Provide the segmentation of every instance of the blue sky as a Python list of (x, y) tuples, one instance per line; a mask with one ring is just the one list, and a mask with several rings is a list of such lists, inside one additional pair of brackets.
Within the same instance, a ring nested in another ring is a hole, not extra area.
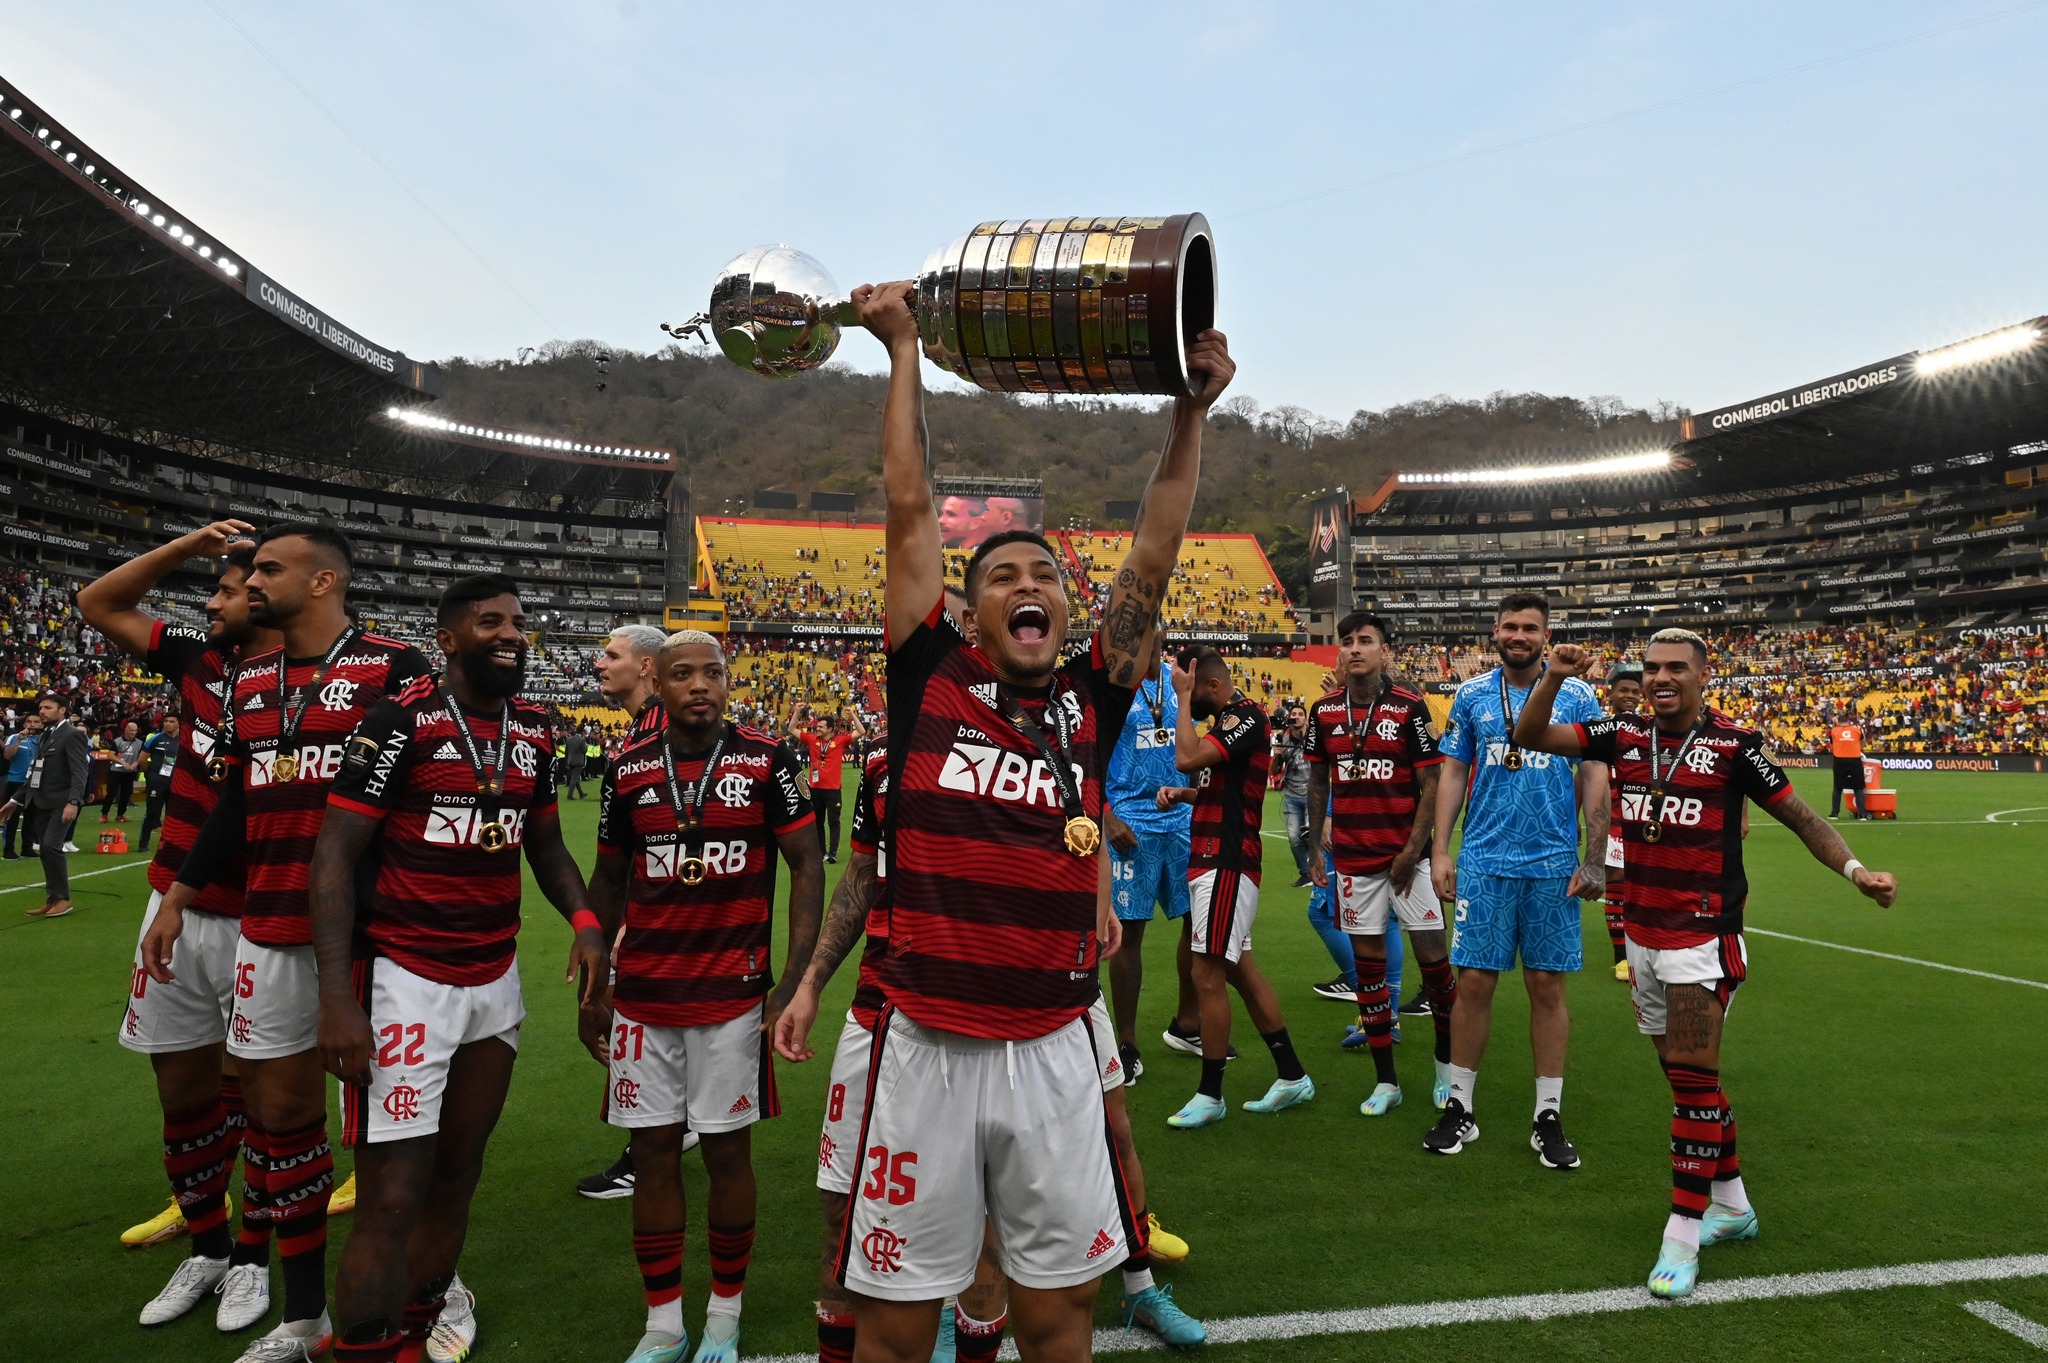
[[(1167, 4), (886, 6), (464, 0), (319, 6), (243, 0), (0, 0), (0, 72), (167, 204), (363, 334), (419, 357), (502, 355), (559, 335), (655, 349), (659, 323), (697, 310), (722, 262), (757, 241), (784, 239), (821, 257), (844, 285), (913, 271), (927, 251), (984, 218), (1205, 211), (1217, 228), (1223, 322), (1241, 364), (1239, 392), (1336, 416), (1428, 395), (1527, 389), (1710, 408), (2048, 311), (2048, 90), (2038, 76), (2048, 37), (2045, 0), (1865, 0), (1852, 4)], [(855, 336), (841, 356), (871, 368), (879, 349)]]

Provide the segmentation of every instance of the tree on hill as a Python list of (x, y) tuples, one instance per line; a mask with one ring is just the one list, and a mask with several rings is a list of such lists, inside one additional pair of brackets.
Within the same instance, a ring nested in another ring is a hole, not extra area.
[[(447, 360), (445, 410), (468, 420), (542, 433), (669, 446), (680, 451), (700, 513), (739, 511), (757, 488), (855, 493), (864, 519), (880, 518), (878, 435), (885, 380), (833, 366), (775, 383), (738, 370), (711, 351), (674, 345), (646, 354), (577, 340), (549, 343), (514, 360)], [(1535, 460), (1670, 440), (1677, 409), (1666, 403), (1645, 411), (1610, 397), (1580, 398), (1498, 392), (1476, 400), (1437, 396), (1335, 420), (1289, 404), (1265, 410), (1251, 394), (1233, 394), (1212, 413), (1194, 529), (1259, 533), (1291, 593), (1305, 582), (1306, 552), (1285, 533), (1306, 523), (1305, 497), (1314, 490), (1341, 485), (1368, 493), (1396, 469), (1423, 471)], [(947, 391), (932, 395), (927, 406), (936, 467), (943, 472), (1043, 478), (1048, 524), (1102, 524), (1104, 501), (1137, 498), (1166, 430), (1166, 403)]]

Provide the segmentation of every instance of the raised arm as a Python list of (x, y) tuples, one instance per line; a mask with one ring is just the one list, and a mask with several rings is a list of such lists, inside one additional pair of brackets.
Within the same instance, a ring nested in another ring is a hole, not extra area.
[[(1569, 725), (1555, 725), (1550, 722), (1557, 694), (1565, 678), (1578, 676), (1590, 667), (1592, 658), (1581, 645), (1560, 642), (1551, 648), (1549, 662), (1516, 720), (1510, 740), (1519, 747), (1577, 759), (1583, 751), (1576, 729)], [(1604, 847), (1595, 859), (1604, 864)]]
[(925, 620), (942, 595), (944, 567), (939, 526), (930, 482), (928, 440), (924, 416), (919, 332), (908, 302), (914, 284), (903, 281), (859, 287), (851, 294), (862, 324), (886, 346), (891, 361), (883, 419), (883, 486), (885, 495), (887, 574), (885, 594), (887, 638), (892, 647), (910, 636)]
[(1103, 618), (1103, 642), (1108, 676), (1117, 686), (1133, 686), (1150, 651), (1151, 639), (1179, 553), (1199, 483), (1202, 435), (1209, 410), (1236, 373), (1224, 334), (1213, 329), (1202, 332), (1188, 351), (1189, 370), (1205, 376), (1200, 396), (1175, 400), (1166, 443), (1144, 491), (1130, 549), (1114, 580)]
[(1223, 762), (1227, 756), (1221, 746), (1195, 731), (1190, 695), (1194, 677), (1191, 665), (1176, 661), (1171, 670), (1172, 683), (1178, 700), (1175, 734), (1175, 762), (1177, 770), (1185, 774), (1192, 774)]
[(77, 606), (83, 619), (133, 657), (140, 658), (148, 653), (157, 619), (139, 609), (140, 602), (159, 582), (191, 557), (223, 557), (233, 544), (253, 536), (253, 527), (241, 520), (227, 519), (204, 526), (119, 565), (77, 592)]

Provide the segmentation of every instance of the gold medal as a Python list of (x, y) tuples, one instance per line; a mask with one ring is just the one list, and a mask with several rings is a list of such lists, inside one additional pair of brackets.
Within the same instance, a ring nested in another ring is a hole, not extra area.
[(1654, 844), (1661, 840), (1663, 829), (1661, 821), (1652, 820), (1642, 823), (1642, 834), (1645, 841)]
[(1523, 764), (1523, 759), (1519, 749), (1510, 747), (1503, 759), (1502, 764), (1508, 771), (1519, 771)]
[(217, 784), (225, 782), (229, 771), (229, 765), (225, 757), (215, 756), (208, 761), (205, 768), (208, 779)]
[(274, 782), (289, 783), (297, 779), (300, 768), (299, 759), (295, 756), (287, 754), (277, 756), (272, 763), (272, 775)]
[(478, 844), (485, 851), (494, 853), (502, 850), (509, 845), (509, 834), (505, 824), (497, 821), (488, 821), (481, 825), (478, 835)]
[(708, 872), (707, 862), (700, 856), (692, 856), (685, 859), (680, 865), (678, 877), (686, 886), (696, 886), (704, 880)]
[(1101, 841), (1099, 828), (1095, 821), (1083, 815), (1072, 818), (1065, 824), (1064, 837), (1066, 848), (1077, 857), (1093, 856), (1098, 850)]
[(1153, 737), (1156, 745), (1164, 746), (1171, 742), (1171, 733), (1163, 727), (1155, 729)]

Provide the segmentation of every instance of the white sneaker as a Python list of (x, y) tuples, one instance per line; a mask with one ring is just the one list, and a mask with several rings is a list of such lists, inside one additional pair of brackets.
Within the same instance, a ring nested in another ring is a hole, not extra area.
[(181, 1263), (163, 1289), (141, 1309), (139, 1323), (146, 1327), (159, 1326), (184, 1316), (207, 1295), (212, 1293), (228, 1271), (228, 1260), (191, 1255)]
[(270, 1333), (251, 1341), (236, 1363), (308, 1363), (328, 1351), (332, 1342), (332, 1331), (328, 1315), (324, 1311), (317, 1319), (280, 1324)]
[(217, 1310), (216, 1325), (223, 1332), (238, 1332), (252, 1326), (269, 1312), (271, 1302), (269, 1267), (267, 1263), (231, 1265), (217, 1289), (222, 1299)]
[(463, 1363), (470, 1355), (477, 1333), (475, 1314), (476, 1300), (474, 1293), (463, 1285), (458, 1275), (451, 1280), (443, 1309), (429, 1333), (424, 1352), (430, 1363)]
[(80, 851), (79, 846), (72, 842), (68, 842), (63, 845), (62, 850), (68, 854), (78, 853)]

